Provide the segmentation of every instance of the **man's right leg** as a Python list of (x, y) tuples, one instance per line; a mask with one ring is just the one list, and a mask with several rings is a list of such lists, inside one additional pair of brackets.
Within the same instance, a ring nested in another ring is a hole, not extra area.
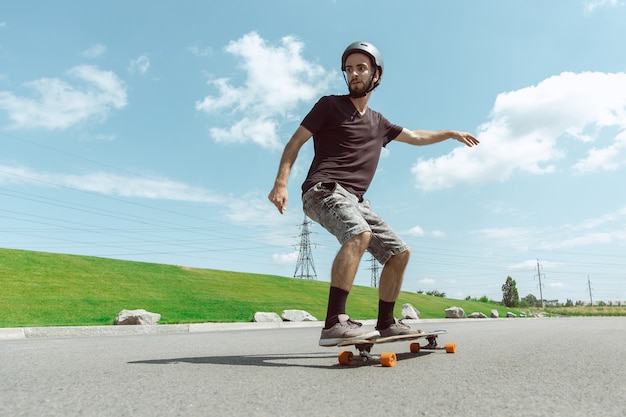
[(331, 271), (331, 282), (325, 328), (330, 328), (339, 322), (338, 315), (347, 313), (345, 309), (347, 298), (351, 290), (356, 273), (361, 259), (369, 243), (371, 236), (371, 232), (364, 232), (345, 242), (336, 256), (333, 263)]
[(332, 346), (344, 339), (357, 338), (370, 338), (378, 336), (380, 332), (361, 329), (361, 324), (350, 319), (346, 313), (346, 302), (354, 280), (361, 258), (369, 243), (371, 232), (364, 232), (345, 242), (342, 246), (333, 263), (331, 274), (331, 284), (325, 325), (320, 340), (320, 346)]
[(353, 321), (345, 314), (346, 308), (346, 301), (351, 289), (361, 259), (370, 242), (371, 236), (371, 228), (363, 217), (357, 197), (350, 193), (338, 184), (332, 184), (318, 183), (303, 194), (303, 208), (306, 215), (326, 229), (341, 242), (341, 247), (333, 263), (331, 273), (331, 285), (325, 326), (320, 339), (320, 345), (332, 346), (344, 339), (360, 337), (367, 338), (378, 336), (378, 331), (367, 331), (360, 329), (361, 324)]

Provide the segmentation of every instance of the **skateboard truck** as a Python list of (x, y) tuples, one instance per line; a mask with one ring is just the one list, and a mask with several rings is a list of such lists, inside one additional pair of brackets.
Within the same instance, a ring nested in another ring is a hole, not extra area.
[(416, 335), (409, 335), (403, 336), (344, 342), (337, 346), (346, 346), (353, 345), (358, 351), (358, 356), (350, 351), (340, 351), (338, 358), (340, 364), (347, 366), (353, 365), (355, 361), (360, 361), (364, 363), (370, 361), (374, 361), (378, 362), (384, 367), (395, 367), (397, 360), (395, 352), (382, 352), (380, 356), (371, 354), (371, 350), (374, 344), (402, 341), (403, 340), (412, 340), (420, 338), (425, 338), (428, 344), (421, 346), (419, 342), (410, 343), (410, 353), (418, 353), (422, 350), (444, 350), (448, 353), (456, 353), (456, 344), (453, 342), (446, 343), (443, 347), (438, 345), (437, 340), (438, 336), (447, 333), (445, 330), (438, 330), (433, 332)]
[(437, 336), (430, 336), (426, 338), (426, 339), (428, 343), (427, 345), (422, 347), (424, 349), (436, 349), (438, 345), (437, 342)]
[[(380, 362), (381, 365), (385, 367), (392, 367), (396, 365), (397, 358), (395, 353), (391, 352), (384, 352), (379, 356), (371, 354), (371, 348), (373, 347), (373, 343), (361, 343), (353, 345), (359, 352), (357, 359), (363, 362), (372, 361)], [(354, 364), (355, 356), (351, 351), (341, 351), (339, 354), (339, 363), (342, 365), (350, 366)]]

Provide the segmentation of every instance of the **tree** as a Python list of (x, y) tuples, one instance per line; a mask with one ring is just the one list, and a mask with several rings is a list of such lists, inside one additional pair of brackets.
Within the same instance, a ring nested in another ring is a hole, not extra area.
[(540, 301), (532, 294), (528, 294), (526, 297), (522, 298), (522, 300), (521, 301), (526, 303), (529, 307), (540, 307), (541, 305)]
[(432, 290), (425, 293), (428, 294), (426, 295), (441, 297), (445, 298), (446, 294), (437, 290)]
[(505, 306), (509, 307), (513, 307), (517, 306), (519, 302), (519, 298), (518, 291), (516, 287), (516, 282), (508, 275), (506, 282), (502, 287), (503, 295), (503, 299), (502, 301)]

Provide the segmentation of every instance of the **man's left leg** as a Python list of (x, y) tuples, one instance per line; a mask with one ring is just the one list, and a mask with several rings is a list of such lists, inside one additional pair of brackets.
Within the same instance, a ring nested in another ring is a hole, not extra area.
[(420, 333), (420, 330), (414, 330), (394, 318), (394, 308), (401, 290), (404, 275), (410, 256), (410, 248), (395, 231), (376, 213), (371, 210), (369, 201), (365, 200), (360, 207), (361, 212), (371, 229), (371, 239), (367, 250), (384, 266), (380, 277), (379, 294), (379, 308), (378, 319), (376, 328), (383, 337)]
[(408, 249), (400, 253), (392, 256), (385, 264), (381, 273), (379, 289), (379, 302), (378, 319), (376, 329), (380, 332), (382, 337), (413, 334), (421, 333), (421, 330), (411, 329), (410, 327), (395, 319), (394, 312), (395, 304), (399, 296), (402, 285), (404, 273), (410, 257), (410, 252)]

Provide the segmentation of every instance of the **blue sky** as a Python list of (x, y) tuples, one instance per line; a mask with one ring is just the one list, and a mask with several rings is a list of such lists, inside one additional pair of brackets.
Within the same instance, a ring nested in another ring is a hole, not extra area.
[[(385, 150), (367, 198), (413, 248), (403, 291), (439, 290), (454, 298), (487, 296), (500, 301), (506, 276), (515, 278), (520, 296), (539, 295), (538, 262), (545, 299), (589, 301), (589, 279), (594, 300), (626, 301), (626, 195), (623, 182), (626, 165), (626, 55), (622, 52), (626, 31), (626, 2), (621, 0), (419, 1), (185, 1), (38, 2), (25, 0), (0, 7), (0, 247), (289, 276), (294, 276), (302, 215), (299, 189), (312, 157), (312, 140), (302, 150), (289, 182), (290, 202), (282, 217), (266, 197), (272, 186), (283, 146), (319, 96), (347, 92), (339, 67), (343, 48), (356, 39), (371, 41), (382, 51), (386, 67), (380, 88), (375, 91), (369, 105), (393, 122), (411, 129), (456, 129), (474, 132), (482, 142), (478, 148), (465, 148), (452, 141), (421, 148), (393, 142)], [(328, 233), (314, 224), (310, 234), (318, 280), (328, 281), (331, 262), (339, 246)], [(370, 262), (366, 254), (354, 283), (370, 285)]]

